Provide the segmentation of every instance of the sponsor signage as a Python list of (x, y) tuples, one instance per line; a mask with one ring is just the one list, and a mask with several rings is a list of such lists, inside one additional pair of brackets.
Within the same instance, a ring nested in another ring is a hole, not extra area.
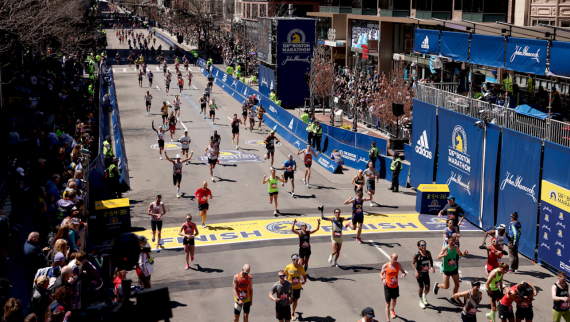
[[(252, 154), (244, 153), (238, 150), (221, 150), (218, 157), (220, 164), (229, 163), (255, 163), (264, 162), (258, 155)], [(202, 162), (207, 162), (209, 157), (205, 156), (200, 156), (198, 159)]]
[[(542, 261), (544, 261), (556, 268), (564, 271), (570, 275), (570, 248), (566, 250), (566, 246), (570, 247), (569, 239), (570, 233), (570, 190), (564, 188), (542, 179), (540, 200), (541, 199), (538, 255)], [(569, 230), (565, 230), (568, 226)]]

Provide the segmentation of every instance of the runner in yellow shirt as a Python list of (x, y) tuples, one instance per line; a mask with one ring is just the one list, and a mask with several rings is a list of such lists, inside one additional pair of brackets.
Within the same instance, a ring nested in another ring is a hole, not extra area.
[(292, 263), (286, 266), (284, 272), (287, 277), (288, 281), (292, 284), (293, 294), (292, 320), (296, 322), (295, 312), (297, 305), (298, 300), (300, 297), (302, 287), (306, 282), (308, 280), (303, 266), (297, 263), (299, 257), (296, 253), (291, 256)]

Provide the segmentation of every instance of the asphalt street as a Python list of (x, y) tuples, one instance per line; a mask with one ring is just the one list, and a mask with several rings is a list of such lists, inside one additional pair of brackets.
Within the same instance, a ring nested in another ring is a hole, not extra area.
[[(147, 77), (139, 87), (135, 69), (123, 61), (118, 65), (114, 64), (115, 51), (119, 50), (123, 59), (128, 56), (126, 44), (120, 46), (113, 30), (108, 30), (109, 66), (113, 68), (130, 172), (131, 190), (123, 195), (130, 199), (133, 231), (148, 236), (150, 225), (147, 208), (157, 194), (162, 194), (167, 211), (164, 221), (164, 236), (178, 230), (189, 212), (201, 224), (194, 193), (205, 180), (213, 193), (205, 231), (198, 226), (205, 242), (196, 246), (196, 257), (189, 270), (184, 270), (184, 251), (174, 243), (165, 245), (160, 253), (154, 253), (155, 261), (152, 285), (169, 287), (175, 321), (228, 321), (233, 318), (232, 277), (239, 272), (245, 263), (251, 264), (254, 290), (250, 321), (270, 321), (274, 319), (274, 305), (267, 295), (277, 279), (277, 271), (290, 263), (290, 255), (298, 251), (298, 241), (286, 233), (293, 219), (313, 223), (319, 215), (316, 206), (325, 205), (325, 216), (331, 216), (333, 208), (340, 208), (345, 216), (350, 216), (350, 208), (342, 203), (354, 195), (351, 179), (357, 172), (350, 168), (342, 174), (331, 174), (314, 163), (310, 186), (303, 186), (301, 179), (305, 168), (301, 158), (296, 156), (297, 148), (286, 142), (276, 148), (274, 167), (280, 167), (289, 154), (293, 154), (299, 166), (295, 178), (295, 197), (290, 196), (291, 184), (279, 188), (279, 218), (273, 217), (273, 205), (269, 203), (266, 185), (262, 184), (263, 175), (269, 175), (270, 161), (264, 160), (265, 146), (248, 141), (262, 141), (270, 133), (267, 127), (251, 131), (240, 128), (239, 150), (231, 144), (230, 119), (234, 113), (241, 114), (240, 103), (215, 85), (211, 94), (219, 106), (214, 125), (200, 114), (198, 101), (207, 83), (198, 67), (189, 66), (194, 75), (192, 87), (188, 88), (186, 78), (182, 96), (181, 117), (174, 137), (176, 141), (188, 129), (194, 154), (190, 164), (183, 167), (180, 199), (176, 198), (176, 187), (172, 185), (172, 166), (168, 161), (159, 159), (155, 132), (150, 128), (153, 119), (156, 127), (161, 124), (160, 107), (163, 101), (172, 102), (179, 90), (173, 81), (169, 96), (165, 93), (163, 72), (152, 59), (148, 64), (156, 76), (150, 89)], [(427, 240), (428, 248), (436, 256), (442, 244), (442, 222), (435, 219), (418, 218), (415, 208), (415, 191), (403, 188), (399, 194), (388, 191), (389, 182), (381, 180), (377, 185), (376, 206), (372, 207), (365, 203), (367, 230), (362, 244), (355, 242), (353, 231), (346, 232), (338, 267), (331, 267), (327, 260), (332, 249), (329, 234), (312, 237), (312, 254), (308, 271), (310, 278), (304, 287), (297, 311), (300, 321), (357, 321), (361, 310), (369, 305), (376, 310), (376, 319), (384, 322), (384, 294), (379, 272), (391, 253), (397, 253), (401, 264), (411, 274), (400, 280), (400, 296), (396, 310), (398, 317), (395, 321), (460, 321), (460, 309), (449, 302), (451, 291), (442, 289), (437, 297), (430, 291), (428, 309), (419, 309), (417, 286), (410, 263), (417, 250), (416, 244), (419, 239)], [(551, 320), (550, 286), (556, 281), (551, 273), (526, 259), (521, 259), (520, 273), (505, 276), (506, 284), (530, 281), (540, 289), (534, 308), (536, 322)], [(471, 253), (460, 261), (461, 291), (468, 290), (472, 278), (485, 278), (485, 251), (478, 249), (484, 234), (476, 230), (462, 233), (461, 245)], [(214, 129), (222, 136), (221, 149), (230, 162), (216, 166), (215, 182), (211, 182), (207, 162), (200, 160)], [(484, 321), (489, 308), (489, 299), (485, 296), (477, 314), (479, 321)], [(166, 140), (169, 155), (172, 159), (180, 150), (167, 133)], [(151, 114), (147, 116), (143, 97), (148, 90), (153, 97)], [(443, 279), (437, 270), (431, 277), (432, 283)], [(255, 229), (273, 231), (262, 236), (255, 236)], [(169, 67), (174, 74), (174, 63), (169, 59)], [(129, 277), (136, 280), (135, 272), (130, 272)]]

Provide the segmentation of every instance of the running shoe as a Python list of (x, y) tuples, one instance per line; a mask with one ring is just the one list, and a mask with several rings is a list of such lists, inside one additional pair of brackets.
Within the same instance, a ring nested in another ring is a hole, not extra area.
[(189, 264), (186, 264), (185, 266), (185, 270), (188, 270), (189, 268)]
[(156, 250), (157, 253), (160, 252), (160, 249), (157, 245)]
[(391, 309), (391, 318), (396, 318), (397, 316), (394, 310), (395, 309)]
[(205, 229), (206, 229), (206, 225), (204, 224), (202, 224), (202, 228)]
[(206, 119), (206, 116), (204, 116), (203, 119)]
[(304, 185), (306, 185), (306, 180), (303, 178), (302, 180)]
[(163, 160), (162, 156), (160, 156), (160, 160)]
[(155, 236), (152, 237), (152, 242), (155, 242)]
[(339, 267), (338, 263), (337, 262), (336, 260), (334, 263), (334, 266)]
[(234, 140), (232, 140), (232, 145), (234, 145)]
[(509, 269), (508, 273), (514, 273), (514, 270), (510, 269)]
[(349, 227), (349, 223), (345, 224), (345, 227), (348, 228)]
[(297, 319), (297, 318), (293, 313), (291, 316), (291, 320), (296, 321)]
[(285, 183), (283, 182), (282, 182), (282, 186), (283, 188)]
[(294, 197), (295, 193), (294, 195), (294, 191), (291, 192), (292, 197)]
[(439, 290), (438, 284), (440, 283), (436, 282), (434, 285), (433, 291), (435, 295), (437, 295)]
[(278, 217), (278, 215), (277, 211), (274, 211), (274, 216), (277, 217)]
[(214, 177), (213, 176), (212, 178), (211, 178), (214, 183), (215, 181)]
[(236, 150), (239, 150), (239, 146), (237, 144), (236, 146)]
[(264, 160), (267, 160), (267, 158), (268, 157), (264, 156)]
[(180, 198), (180, 196), (181, 195), (177, 194), (177, 198)]
[(428, 301), (425, 292), (422, 297), (423, 302), (426, 306), (428, 303)]
[(374, 207), (374, 203), (372, 202), (370, 202), (370, 207)]
[(332, 258), (333, 255), (332, 254), (330, 255), (328, 260), (329, 264), (332, 264), (333, 261)]
[(420, 298), (419, 303), (420, 308), (425, 309), (425, 305), (421, 299)]
[(195, 260), (194, 259), (193, 255), (192, 257), (191, 255), (191, 261)]
[(357, 238), (356, 241), (360, 244), (362, 244), (362, 240), (359, 238)]
[(457, 306), (460, 305), (458, 301), (454, 298), (451, 298), (450, 301), (451, 303)]

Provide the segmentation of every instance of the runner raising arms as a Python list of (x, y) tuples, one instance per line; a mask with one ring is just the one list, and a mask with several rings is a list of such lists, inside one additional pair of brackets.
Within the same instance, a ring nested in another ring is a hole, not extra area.
[(243, 267), (241, 272), (234, 276), (233, 281), (233, 290), (235, 303), (234, 306), (234, 322), (238, 322), (241, 311), (243, 310), (244, 314), (243, 321), (248, 322), (248, 318), (252, 301), (253, 296), (252, 277), (249, 273), (250, 273), (250, 267), (247, 263)]
[(292, 197), (294, 197), (294, 173), (297, 169), (296, 162), (293, 158), (293, 154), (289, 154), (287, 159), (284, 163), (282, 167), (285, 171), (284, 176), (285, 181), (282, 184), (283, 187), (288, 181), (288, 179), (291, 179), (292, 190), (291, 193)]
[(213, 171), (216, 165), (218, 158), (219, 154), (219, 150), (214, 146), (214, 142), (210, 139), (210, 144), (205, 150), (205, 154), (208, 158), (209, 169), (212, 181), (215, 182), (213, 174)]
[(343, 222), (352, 219), (352, 217), (346, 218), (340, 216), (341, 212), (338, 208), (334, 210), (334, 217), (327, 218), (323, 216), (324, 206), (318, 208), (321, 212), (321, 219), (332, 222), (332, 234), (331, 238), (332, 242), (332, 252), (328, 260), (329, 264), (333, 264), (333, 258), (334, 260), (334, 266), (339, 267), (337, 261), (339, 257), (342, 246), (343, 240), (342, 232)]
[(234, 114), (232, 121), (231, 119), (232, 139), (232, 145), (233, 145), (235, 141), (236, 149), (239, 149), (239, 127), (242, 122), (242, 121), (238, 119), (237, 114)]
[(307, 232), (307, 224), (302, 222), (301, 227), (301, 231), (297, 230), (296, 227), (297, 220), (295, 218), (292, 227), (292, 233), (299, 235), (299, 264), (303, 266), (305, 273), (308, 269), (309, 258), (311, 254), (310, 235), (318, 231), (320, 227), (320, 219), (317, 220), (318, 224), (317, 228)]
[[(482, 298), (482, 294), (480, 290), (480, 281), (475, 279), (471, 281), (472, 288), (469, 290), (454, 294), (452, 298), (454, 299), (463, 307), (462, 312), (462, 322), (477, 322), (476, 316), (477, 310)], [(462, 302), (461, 298), (465, 299)]]
[[(181, 149), (182, 156), (184, 156), (188, 157), (189, 145), (191, 141), (191, 139), (188, 134), (188, 130), (184, 130), (184, 135), (177, 141), (180, 142), (182, 146)], [(188, 164), (188, 162), (185, 163)]]
[(161, 127), (160, 125), (158, 130), (157, 131), (154, 127), (154, 121), (152, 121), (152, 128), (157, 134), (157, 138), (159, 150), (160, 160), (162, 160), (162, 152), (164, 149), (164, 133), (162, 125)]
[[(380, 276), (384, 285), (384, 292), (386, 304), (386, 313), (387, 321), (390, 322), (390, 317), (395, 318), (398, 316), (395, 313), (395, 307), (397, 303), (397, 299), (399, 296), (399, 291), (398, 276), (400, 271), (403, 279), (407, 274), (403, 268), (398, 262), (398, 256), (396, 253), (392, 253), (390, 257), (390, 261), (388, 263), (384, 264), (380, 272)], [(390, 301), (392, 305), (390, 310)]]
[(495, 321), (495, 319), (497, 308), (497, 302), (502, 298), (503, 294), (502, 292), (503, 288), (503, 276), (507, 273), (509, 269), (509, 265), (503, 262), (501, 262), (498, 267), (494, 269), (490, 272), (486, 282), (485, 287), (491, 306), (491, 312), (486, 313), (486, 317), (491, 321)]
[(358, 223), (358, 228), (356, 240), (358, 243), (362, 243), (360, 236), (361, 234), (364, 217), (363, 209), (363, 205), (364, 201), (370, 200), (370, 198), (364, 198), (361, 191), (357, 193), (356, 197), (352, 197), (344, 202), (345, 205), (352, 204), (352, 222), (347, 223), (344, 227), (349, 227), (353, 230), (357, 230), (356, 229)]
[(150, 91), (147, 91), (144, 97), (145, 101), (145, 103), (147, 115), (149, 114), (151, 107), (151, 101), (153, 97), (149, 92)]
[(212, 120), (212, 125), (214, 125), (215, 117), (215, 110), (217, 110), (218, 109), (215, 102), (215, 99), (212, 99), (211, 103), (209, 105), (209, 113), (210, 117)]
[(194, 237), (198, 236), (199, 232), (195, 223), (192, 222), (192, 214), (187, 214), (186, 218), (186, 222), (180, 227), (179, 235), (183, 237), (183, 242), (185, 253), (186, 264), (185, 269), (188, 270), (189, 268), (189, 260), (194, 261), (195, 243)]
[(263, 142), (267, 145), (266, 146), (267, 153), (265, 157), (264, 155), (264, 160), (271, 159), (271, 167), (273, 167), (274, 158), (275, 146), (275, 141), (280, 142), (280, 141), (275, 135), (276, 131), (272, 129), (270, 133)]
[[(437, 283), (437, 281), (434, 285), (434, 294), (437, 295), (440, 288), (444, 289), (448, 289), (450, 285), (450, 278), (452, 278), (454, 282), (454, 287), (452, 295), (458, 292), (459, 286), (459, 277), (457, 263), (457, 255), (464, 257), (464, 256), (468, 254), (468, 251), (461, 252), (459, 248), (455, 243), (456, 239), (456, 235), (451, 235), (448, 239), (448, 245), (444, 246), (439, 253), (438, 258), (443, 260), (443, 284)], [(455, 304), (453, 299), (450, 301)]]
[(425, 240), (420, 240), (417, 244), (419, 251), (415, 254), (411, 265), (415, 271), (415, 277), (418, 283), (419, 289), (419, 304), (420, 308), (425, 309), (425, 307), (428, 303), (427, 299), (427, 295), (430, 289), (430, 280), (429, 271), (431, 267), (432, 274), (436, 272), (433, 266), (433, 259), (431, 253), (427, 249), (427, 244)]
[(293, 300), (291, 317), (294, 321), (298, 319), (295, 315), (295, 311), (300, 297), (302, 288), (308, 279), (306, 273), (304, 269), (301, 265), (297, 263), (299, 256), (298, 254), (293, 254), (291, 257), (292, 262), (285, 267), (284, 273), (287, 277), (288, 281), (291, 283), (293, 291)]
[(173, 140), (173, 135), (175, 135), (177, 120), (176, 116), (174, 115), (174, 111), (171, 111), (169, 116), (168, 119), (168, 123), (171, 139), (171, 143)]
[(190, 155), (187, 159), (181, 160), (181, 157), (178, 153), (176, 156), (176, 160), (173, 160), (169, 158), (166, 151), (165, 152), (165, 158), (173, 164), (173, 185), (177, 187), (177, 198), (180, 198), (180, 185), (182, 178), (182, 167), (184, 162), (187, 162), (186, 163), (192, 158), (193, 154), (193, 150), (192, 150)]
[(277, 208), (278, 208), (278, 183), (279, 181), (284, 182), (283, 176), (278, 178), (275, 174), (276, 170), (273, 168), (270, 169), (270, 175), (269, 179), (266, 175), (264, 175), (263, 180), (263, 184), (268, 184), (269, 200), (271, 205), (275, 200), (274, 207), (274, 216), (277, 217), (279, 212)]
[(206, 181), (204, 181), (201, 188), (198, 188), (196, 192), (195, 193), (195, 197), (197, 201), (198, 199), (199, 205), (199, 214), (202, 218), (202, 228), (206, 228), (205, 222), (206, 220), (207, 212), (209, 208), (208, 198), (211, 199), (213, 198), (211, 192), (211, 190), (209, 189)]
[(166, 213), (166, 209), (164, 203), (161, 202), (162, 196), (157, 194), (155, 201), (151, 203), (148, 208), (147, 214), (152, 217), (151, 218), (152, 240), (154, 243), (155, 239), (156, 231), (158, 230), (157, 242), (156, 247), (156, 252), (160, 252), (159, 246), (161, 243), (162, 218)]
[(261, 129), (261, 125), (263, 118), (263, 116), (266, 111), (262, 105), (260, 104), (258, 108), (257, 107), (257, 111), (259, 123), (258, 125), (260, 131)]
[(306, 149), (300, 150), (300, 148), (297, 154), (297, 155), (304, 154), (304, 163), (306, 168), (304, 177), (303, 182), (306, 186), (309, 186), (310, 177), (311, 173), (311, 168), (313, 159), (313, 155), (316, 158), (318, 154), (319, 153), (312, 149), (310, 144), (308, 144)]

